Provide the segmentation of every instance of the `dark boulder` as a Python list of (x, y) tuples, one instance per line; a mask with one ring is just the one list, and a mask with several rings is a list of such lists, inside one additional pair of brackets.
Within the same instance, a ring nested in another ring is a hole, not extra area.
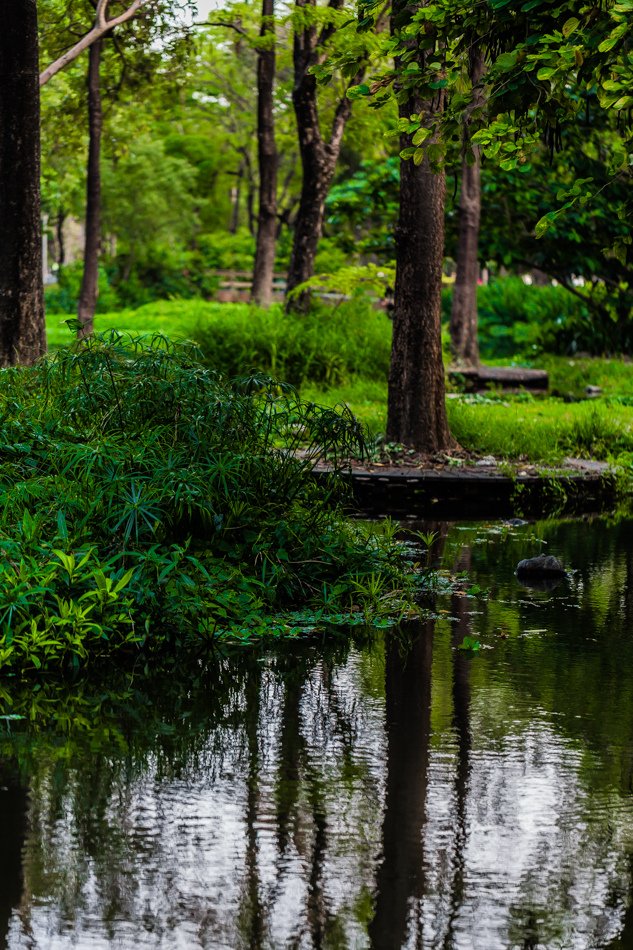
[(552, 555), (543, 554), (520, 561), (516, 570), (517, 576), (522, 577), (530, 576), (549, 577), (563, 577), (566, 573), (565, 568), (560, 560)]

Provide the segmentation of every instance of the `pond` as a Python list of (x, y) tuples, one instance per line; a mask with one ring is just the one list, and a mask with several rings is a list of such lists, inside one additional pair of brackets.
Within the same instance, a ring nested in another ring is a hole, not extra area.
[[(524, 525), (435, 525), (434, 559), (452, 573), (469, 572), (460, 594), (438, 595), (434, 618), (378, 634), (287, 644), (280, 649), (217, 654), (204, 669), (179, 669), (156, 679), (142, 671), (103, 692), (85, 683), (66, 693), (51, 684), (34, 691), (3, 683), (0, 729), (0, 948), (104, 948), (464, 948), (612, 948), (633, 946), (633, 521), (597, 519)], [(561, 556), (574, 572), (553, 591), (523, 588), (513, 574), (518, 559), (543, 550)], [(466, 636), (480, 650), (460, 650)]]

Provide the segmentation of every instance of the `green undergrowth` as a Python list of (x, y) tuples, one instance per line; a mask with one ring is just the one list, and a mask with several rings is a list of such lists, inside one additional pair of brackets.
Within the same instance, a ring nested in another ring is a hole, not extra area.
[[(591, 458), (628, 465), (633, 457), (633, 408), (625, 397), (602, 398), (567, 404), (562, 399), (534, 397), (526, 393), (516, 396), (499, 394), (454, 396), (446, 401), (451, 432), (463, 448), (482, 455), (493, 455), (501, 459), (524, 459), (536, 462), (558, 462), (565, 457)], [(385, 432), (387, 392), (386, 384), (358, 380), (349, 386), (332, 388), (326, 391), (316, 386), (303, 387), (302, 397), (327, 404), (344, 403), (370, 430), (375, 438)]]
[(227, 380), (200, 365), (192, 347), (174, 345), (161, 336), (149, 340), (113, 333), (62, 350), (34, 367), (4, 371), (0, 380), (0, 669), (20, 671), (72, 669), (111, 661), (134, 662), (155, 652), (205, 649), (223, 639), (246, 643), (265, 635), (292, 636), (333, 625), (385, 623), (409, 610), (424, 581), (393, 537), (378, 535), (341, 517), (342, 481), (336, 474), (317, 485), (309, 473), (316, 461), (326, 457), (337, 470), (340, 459), (363, 451), (363, 435), (350, 412), (302, 402), (294, 389), (261, 374)]
[[(267, 310), (246, 304), (223, 304), (197, 300), (156, 302), (138, 309), (96, 315), (95, 327), (98, 332), (114, 329), (134, 333), (159, 332), (175, 340), (190, 339), (196, 342), (205, 365), (230, 376), (256, 371), (268, 373), (298, 386), (307, 380), (327, 384), (337, 384), (361, 373), (370, 378), (385, 378), (389, 367), (391, 326), (388, 317), (363, 299), (351, 299), (334, 308), (316, 305), (308, 315), (285, 315), (280, 304)], [(68, 331), (62, 315), (50, 314), (47, 321), (49, 345), (53, 347), (68, 343)]]
[[(247, 304), (224, 304), (204, 301), (200, 299), (159, 301), (137, 308), (96, 315), (95, 324), (98, 333), (114, 329), (135, 334), (159, 332), (174, 340), (196, 339), (206, 365), (230, 376), (257, 370), (276, 375), (297, 385), (312, 384), (335, 386), (361, 378), (369, 383), (382, 383), (388, 376), (392, 325), (384, 312), (374, 309), (369, 301), (357, 298), (332, 306), (318, 304), (308, 316), (284, 315), (280, 304), (267, 311)], [(563, 396), (583, 397), (587, 385), (600, 386), (607, 396), (633, 396), (633, 364), (627, 360), (586, 357), (565, 357), (542, 353), (538, 357), (528, 354), (514, 359), (491, 353), (485, 355), (485, 361), (502, 365), (515, 363), (546, 369), (550, 377), (550, 392)], [(47, 335), (50, 347), (64, 346), (68, 343), (67, 315), (50, 313), (47, 318)], [(483, 351), (487, 332), (484, 321), (479, 333)], [(446, 363), (449, 359), (448, 336), (444, 333)]]

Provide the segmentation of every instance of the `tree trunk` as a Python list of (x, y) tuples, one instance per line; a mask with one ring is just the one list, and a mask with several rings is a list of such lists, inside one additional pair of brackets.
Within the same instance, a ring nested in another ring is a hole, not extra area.
[(236, 173), (236, 185), (231, 189), (232, 209), (231, 221), (229, 227), (229, 232), (236, 235), (239, 225), (239, 220), (241, 196), (241, 185), (244, 168), (243, 160)]
[[(452, 442), (446, 417), (444, 372), (441, 339), (441, 285), (444, 239), (444, 211), (445, 181), (443, 172), (432, 172), (426, 158), (419, 167), (409, 160), (401, 161), (399, 218), (396, 233), (396, 272), (393, 317), (393, 338), (389, 379), (387, 437), (389, 441), (405, 444), (430, 454), (450, 448)], [(399, 109), (403, 118), (424, 111), (424, 103), (409, 98)], [(402, 148), (409, 146), (408, 136), (403, 136)]]
[[(274, 109), (273, 99), (276, 63), (274, 41), (268, 46), (267, 42), (258, 52), (257, 82), (259, 191), (259, 207), (252, 291), (252, 300), (263, 307), (269, 307), (272, 301), (277, 227), (277, 181), (278, 157), (275, 140)], [(263, 40), (274, 37), (274, 0), (262, 0), (262, 22), (260, 34)]]
[[(351, 113), (352, 104), (345, 94), (336, 107), (329, 141), (324, 142), (320, 129), (316, 77), (308, 70), (318, 62), (319, 53), (331, 35), (332, 30), (326, 26), (318, 37), (316, 26), (311, 25), (295, 32), (293, 53), (295, 83), (292, 96), (297, 125), (303, 176), (300, 203), (295, 223), (294, 236), (287, 283), (287, 295), (297, 286), (313, 276), (315, 259), (322, 232), (326, 198), (334, 176), (345, 127)], [(305, 311), (309, 302), (308, 294), (302, 294), (288, 300), (288, 310)], [(315, 6), (314, 0), (296, 0), (297, 7)], [(352, 84), (359, 82), (364, 72), (363, 67), (352, 80)]]
[(478, 246), (481, 205), (480, 147), (470, 145), (470, 122), (473, 111), (482, 107), (484, 103), (484, 92), (480, 84), (484, 73), (485, 66), (483, 52), (477, 45), (472, 52), (469, 72), (473, 87), (473, 97), (465, 118), (464, 129), (464, 151), (458, 225), (458, 244), (456, 266), (456, 277), (453, 293), (450, 325), (451, 347), (454, 359), (461, 365), (475, 366), (479, 365), (479, 351), (477, 333), (478, 316), (477, 311), (477, 288), (479, 272)]
[(78, 332), (78, 336), (84, 337), (92, 334), (98, 293), (98, 271), (100, 247), (101, 217), (101, 188), (100, 165), (101, 138), (103, 121), (102, 114), (100, 82), (100, 67), (102, 40), (98, 39), (89, 49), (88, 92), (89, 146), (87, 176), (87, 195), (83, 276), (78, 307), (78, 319), (83, 326)]
[(37, 11), (36, 0), (12, 0), (3, 11), (3, 20), (0, 32), (0, 232), (2, 239), (0, 258), (0, 366), (33, 362), (46, 351), (43, 293), (40, 205), (40, 133)]
[[(293, 243), (287, 282), (287, 292), (290, 293), (293, 289), (313, 276), (315, 267), (315, 261), (323, 226), (325, 202), (334, 173), (334, 168), (329, 161), (323, 143), (314, 141), (318, 133), (313, 132), (314, 127), (307, 124), (302, 129), (308, 144), (301, 145), (303, 177), (299, 207), (295, 221)], [(290, 310), (305, 311), (309, 302), (309, 294), (303, 293), (290, 300)]]
[(64, 209), (60, 209), (57, 214), (55, 227), (56, 243), (56, 262), (59, 268), (63, 267), (66, 261), (64, 227), (66, 216)]

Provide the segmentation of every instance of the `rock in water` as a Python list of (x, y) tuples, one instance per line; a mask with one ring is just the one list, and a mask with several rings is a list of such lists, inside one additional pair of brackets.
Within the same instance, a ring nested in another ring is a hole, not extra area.
[(562, 562), (557, 558), (552, 555), (541, 554), (537, 556), (520, 561), (516, 570), (517, 575), (525, 575), (556, 577), (564, 576), (566, 572)]

